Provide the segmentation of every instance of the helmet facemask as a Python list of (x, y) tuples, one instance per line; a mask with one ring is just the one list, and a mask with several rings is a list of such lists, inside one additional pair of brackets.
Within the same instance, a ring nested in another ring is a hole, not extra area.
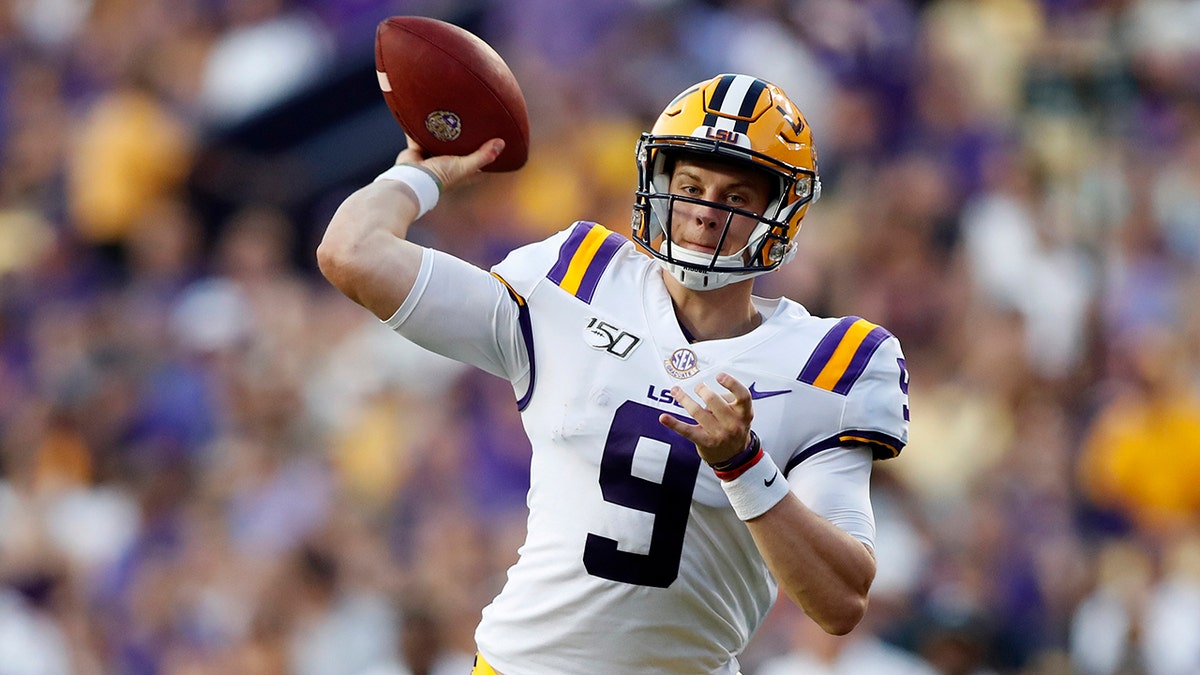
[[(665, 270), (683, 285), (691, 290), (709, 290), (756, 277), (774, 270), (795, 256), (795, 244), (789, 236), (790, 223), (800, 209), (813, 201), (819, 188), (812, 172), (798, 174), (780, 169), (764, 169), (771, 160), (760, 156), (756, 162), (745, 159), (758, 153), (739, 147), (734, 153), (720, 148), (715, 142), (707, 144), (693, 137), (657, 137), (644, 133), (638, 145), (639, 186), (635, 199), (633, 230), (635, 240), (660, 261)], [(685, 195), (671, 194), (670, 186), (674, 161), (685, 154), (749, 166), (766, 174), (773, 179), (771, 200), (762, 214)], [(692, 203), (714, 208), (726, 213), (716, 253), (709, 254), (688, 249), (675, 243), (671, 235), (676, 203)], [(757, 221), (744, 246), (730, 254), (720, 255), (736, 215)], [(802, 199), (789, 201), (785, 196), (803, 192), (812, 193)]]
[[(818, 198), (817, 158), (809, 127), (802, 114), (778, 86), (748, 75), (722, 74), (687, 88), (666, 106), (650, 132), (642, 135), (637, 147), (638, 184), (633, 215), (633, 239), (660, 262), (670, 275), (689, 288), (700, 290), (717, 288), (773, 271), (795, 255), (794, 239), (809, 205)], [(758, 169), (777, 180), (775, 194), (761, 215), (719, 204), (704, 202), (685, 195), (670, 195), (672, 161), (683, 153)], [(757, 222), (744, 249), (726, 256), (690, 251), (676, 244), (671, 236), (673, 207), (680, 202), (699, 203), (726, 211), (722, 244), (726, 239), (735, 217), (746, 216)]]

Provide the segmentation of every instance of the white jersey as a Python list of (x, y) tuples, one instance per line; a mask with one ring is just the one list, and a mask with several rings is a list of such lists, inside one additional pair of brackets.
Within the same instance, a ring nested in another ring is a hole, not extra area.
[[(663, 411), (691, 421), (669, 392), (676, 383), (690, 391), (702, 381), (722, 392), (714, 377), (724, 370), (750, 388), (754, 400), (753, 429), (806, 505), (871, 546), (874, 530), (868, 494), (870, 459), (896, 456), (907, 442), (907, 377), (899, 344), (886, 330), (859, 318), (817, 318), (793, 301), (753, 299), (765, 319), (757, 329), (735, 338), (690, 343), (678, 323), (657, 263), (639, 252), (629, 240), (596, 224), (581, 222), (547, 239), (515, 250), (488, 274), (448, 255), (426, 250), (416, 287), (388, 325), (426, 347), (510, 379), (532, 448), (527, 539), (501, 593), (485, 610), (475, 639), (490, 665), (507, 675), (601, 672), (734, 673), (740, 654), (774, 602), (777, 586), (745, 526), (734, 513), (714, 473), (704, 466), (693, 444), (657, 422)], [(855, 494), (843, 499), (822, 486), (842, 482), (804, 479), (840, 452), (867, 468), (854, 474)]]

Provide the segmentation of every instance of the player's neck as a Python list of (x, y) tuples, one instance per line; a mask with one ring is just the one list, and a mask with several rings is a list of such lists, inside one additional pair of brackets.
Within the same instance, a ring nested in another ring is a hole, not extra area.
[(677, 320), (686, 335), (693, 341), (697, 341), (730, 338), (746, 334), (761, 325), (762, 317), (751, 300), (752, 284), (750, 280), (739, 282), (717, 289), (702, 291), (695, 291), (687, 288), (665, 273), (663, 277), (672, 300)]

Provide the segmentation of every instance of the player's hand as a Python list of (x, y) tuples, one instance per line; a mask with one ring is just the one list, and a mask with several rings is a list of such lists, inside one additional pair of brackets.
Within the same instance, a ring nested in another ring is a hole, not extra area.
[(444, 191), (481, 172), (484, 167), (497, 159), (504, 147), (504, 141), (498, 138), (487, 141), (469, 155), (457, 156), (446, 155), (430, 157), (420, 145), (406, 134), (407, 147), (397, 155), (396, 164), (411, 164), (421, 166), (435, 175)]
[(693, 442), (702, 458), (709, 464), (721, 464), (746, 449), (750, 441), (750, 427), (753, 416), (752, 401), (749, 390), (736, 379), (725, 373), (720, 373), (715, 380), (728, 391), (722, 394), (715, 391), (704, 382), (696, 386), (695, 393), (700, 399), (699, 403), (678, 386), (671, 388), (672, 396), (681, 404), (697, 424), (689, 424), (669, 414), (660, 415), (659, 421), (668, 428)]

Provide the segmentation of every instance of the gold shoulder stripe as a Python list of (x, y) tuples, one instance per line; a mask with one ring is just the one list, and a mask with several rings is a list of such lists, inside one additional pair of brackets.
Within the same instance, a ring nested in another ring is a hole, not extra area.
[(579, 290), (585, 274), (600, 247), (610, 232), (602, 226), (596, 225), (590, 229), (580, 244), (569, 265), (560, 285), (564, 290), (575, 295)]
[(857, 317), (846, 317), (839, 320), (818, 343), (797, 379), (802, 382), (843, 395), (847, 394), (864, 371), (868, 362), (879, 346), (891, 336), (887, 330), (873, 323)]
[(829, 390), (833, 390), (849, 366), (856, 351), (870, 332), (876, 325), (860, 318), (851, 325), (827, 363), (813, 382), (814, 386)]
[(619, 250), (627, 239), (595, 223), (580, 221), (575, 224), (561, 246), (557, 260), (546, 277), (569, 293), (586, 303), (590, 303), (603, 275)]
[(505, 279), (495, 272), (491, 272), (492, 276), (498, 280), (506, 287), (510, 294), (518, 304), (520, 306), (525, 306), (526, 302), (524, 298), (518, 293), (515, 290)]

